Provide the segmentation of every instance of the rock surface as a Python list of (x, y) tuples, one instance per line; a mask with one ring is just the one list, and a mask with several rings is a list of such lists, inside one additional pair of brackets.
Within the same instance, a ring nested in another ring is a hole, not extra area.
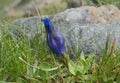
[(77, 22), (82, 23), (89, 23), (87, 22), (92, 23), (90, 22), (94, 23), (92, 22), (97, 23), (95, 22), (100, 23), (107, 23), (108, 21), (119, 20), (120, 20), (120, 11), (116, 6), (112, 5), (107, 5), (109, 6), (102, 6), (97, 8), (92, 6), (86, 6), (78, 8), (74, 8), (68, 9), (65, 11), (56, 15), (54, 18), (54, 20), (59, 21), (59, 20), (63, 20), (69, 23)]
[[(36, 17), (23, 18), (17, 19), (11, 23), (14, 25), (9, 28), (13, 31), (13, 32), (15, 35), (20, 36), (21, 34), (20, 35), (21, 32), (25, 33), (26, 36), (27, 34), (28, 39), (32, 40), (31, 39), (39, 32), (40, 29), (41, 31), (41, 26), (40, 28), (41, 24), (40, 25), (41, 21), (39, 17), (35, 16)], [(15, 29), (12, 29), (13, 28)], [(19, 30), (19, 31), (18, 32), (18, 30)]]
[[(89, 6), (79, 8), (75, 8), (69, 9), (54, 16), (54, 17), (52, 20), (54, 21), (55, 25), (63, 34), (66, 40), (66, 44), (68, 47), (72, 47), (73, 51), (81, 52), (82, 51), (86, 53), (91, 53), (100, 54), (102, 50), (104, 47), (106, 40), (107, 34), (108, 36), (109, 32), (112, 40), (113, 41), (115, 37), (117, 40), (117, 45), (120, 45), (120, 10), (114, 6), (112, 5), (108, 6), (103, 6), (98, 8), (92, 7), (87, 7)], [(39, 17), (32, 17), (30, 18), (24, 18), (18, 19), (13, 22), (14, 25), (20, 26), (20, 28), (25, 29), (26, 29), (25, 34), (26, 32), (30, 40), (31, 39), (34, 37), (32, 35), (35, 35), (38, 29), (34, 29), (37, 28), (42, 29), (40, 28), (43, 28), (38, 26), (39, 22)], [(29, 29), (27, 28), (25, 27), (29, 27)], [(31, 35), (29, 35), (30, 33)]]

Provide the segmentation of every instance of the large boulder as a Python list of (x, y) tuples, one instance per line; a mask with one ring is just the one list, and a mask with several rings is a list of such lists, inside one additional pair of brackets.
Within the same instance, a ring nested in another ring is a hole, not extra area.
[(22, 34), (26, 35), (27, 36), (29, 40), (33, 39), (38, 32), (39, 34), (39, 32), (41, 29), (41, 23), (40, 25), (41, 21), (40, 18), (37, 16), (33, 16), (35, 17), (23, 18), (17, 19), (11, 23), (14, 25), (10, 26), (10, 30), (14, 33), (14, 35), (19, 37), (23, 35)]
[[(115, 37), (117, 40), (117, 45), (120, 45), (120, 10), (114, 6), (112, 5), (108, 6), (103, 6), (98, 8), (86, 6), (85, 7), (68, 9), (63, 12), (60, 13), (54, 16), (52, 20), (53, 20), (54, 23), (58, 30), (62, 32), (65, 38), (66, 42), (66, 47), (68, 47), (72, 49), (77, 52), (91, 53), (100, 54), (105, 45), (106, 39), (109, 33), (110, 33), (111, 40), (113, 41)], [(33, 39), (31, 38), (35, 37), (31, 35), (35, 35), (37, 31), (42, 29), (41, 24), (42, 23), (38, 20), (41, 18), (37, 17), (32, 17), (30, 18), (24, 18), (18, 19), (14, 21), (13, 20), (13, 24), (18, 26), (22, 29), (25, 29), (25, 33), (28, 35), (29, 39)], [(29, 28), (26, 28), (27, 27)], [(36, 29), (37, 28), (39, 29)]]
[(111, 5), (107, 6), (103, 6), (96, 8), (97, 7), (84, 6), (86, 7), (75, 8), (69, 9), (56, 15), (53, 19), (56, 26), (64, 35), (66, 39), (66, 45), (70, 47), (75, 47), (72, 49), (78, 52), (84, 51), (86, 53), (91, 53), (100, 54), (105, 45), (106, 39), (109, 33), (111, 33), (111, 36), (110, 34), (112, 41), (116, 36), (117, 40), (117, 44), (120, 44), (120, 10), (116, 7), (114, 5)]

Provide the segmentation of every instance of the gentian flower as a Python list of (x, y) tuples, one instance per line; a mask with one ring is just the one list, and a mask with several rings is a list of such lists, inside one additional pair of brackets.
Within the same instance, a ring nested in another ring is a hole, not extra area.
[(65, 40), (61, 32), (58, 31), (51, 20), (47, 17), (45, 17), (41, 19), (43, 22), (45, 27), (47, 38), (47, 42), (50, 49), (50, 50), (58, 56), (60, 56), (64, 53), (66, 52), (65, 47)]

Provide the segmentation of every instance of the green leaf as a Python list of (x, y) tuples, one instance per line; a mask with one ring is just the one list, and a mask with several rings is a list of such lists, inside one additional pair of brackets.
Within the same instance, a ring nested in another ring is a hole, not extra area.
[(85, 74), (86, 71), (85, 66), (86, 66), (86, 62), (82, 60), (78, 60), (80, 61), (77, 61), (76, 65), (76, 69), (75, 67), (77, 73), (80, 74)]
[(40, 67), (41, 70), (46, 71), (54, 71), (62, 67), (62, 64), (59, 65), (59, 66), (52, 68), (44, 68)]
[(69, 72), (74, 75), (76, 75), (75, 69), (75, 65), (74, 62), (70, 61), (68, 63)]
[(84, 66), (82, 64), (78, 63), (77, 62), (75, 69), (78, 75), (79, 74), (84, 74), (83, 69), (84, 71)]
[(83, 52), (82, 52), (80, 56), (80, 59), (85, 61), (85, 56)]
[[(34, 68), (39, 69), (43, 71), (53, 71), (58, 69), (62, 67), (62, 64), (61, 64), (58, 66), (53, 68), (49, 68), (46, 66), (42, 67), (44, 66), (37, 67), (32, 65), (28, 63), (23, 59), (20, 57), (18, 58), (25, 63), (27, 65)], [(48, 65), (47, 63), (46, 65)]]
[(93, 58), (94, 56), (93, 55), (89, 55), (87, 59), (86, 60), (87, 65), (85, 66), (90, 67), (92, 64)]

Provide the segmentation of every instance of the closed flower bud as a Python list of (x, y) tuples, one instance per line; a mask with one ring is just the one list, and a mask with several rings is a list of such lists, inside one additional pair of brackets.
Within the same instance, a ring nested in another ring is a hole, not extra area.
[(50, 50), (58, 56), (60, 56), (64, 53), (66, 52), (65, 47), (65, 40), (62, 34), (60, 34), (62, 33), (58, 31), (51, 20), (47, 17), (41, 19), (43, 22), (45, 27), (47, 38), (47, 42), (50, 49)]

